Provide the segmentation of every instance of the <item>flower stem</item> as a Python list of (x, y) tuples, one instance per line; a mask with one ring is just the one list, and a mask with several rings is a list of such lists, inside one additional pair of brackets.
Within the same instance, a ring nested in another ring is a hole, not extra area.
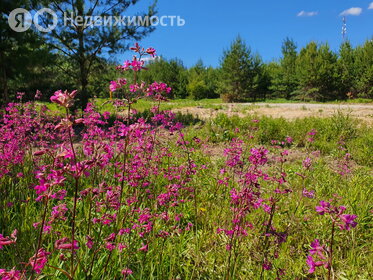
[(332, 273), (331, 275), (332, 270), (333, 256), (333, 249), (334, 237), (335, 227), (335, 223), (333, 220), (332, 227), (331, 235), (330, 248), (329, 262), (328, 269), (328, 280), (331, 280), (332, 278)]
[[(35, 267), (37, 259), (37, 255), (40, 248), (41, 248), (42, 240), (42, 236), (45, 222), (46, 218), (46, 216), (48, 205), (48, 197), (47, 197), (43, 199), (45, 199), (45, 206), (43, 214), (42, 222), (41, 227), (39, 233), (38, 243), (35, 255), (34, 265), (33, 266)], [(32, 269), (31, 276), (30, 280), (31, 279), (32, 280), (34, 275), (34, 269)]]
[[(68, 134), (71, 148), (73, 155), (73, 161), (75, 168), (75, 182), (74, 201), (72, 217), (72, 221), (71, 242), (71, 269), (70, 271), (72, 279), (74, 279), (74, 272), (75, 274), (74, 265), (74, 255), (75, 235), (75, 227), (76, 211), (78, 192), (79, 183), (78, 170), (76, 153), (74, 148), (71, 131), (72, 127), (68, 126)], [(69, 118), (69, 112), (67, 107), (66, 109), (66, 115), (67, 121)]]

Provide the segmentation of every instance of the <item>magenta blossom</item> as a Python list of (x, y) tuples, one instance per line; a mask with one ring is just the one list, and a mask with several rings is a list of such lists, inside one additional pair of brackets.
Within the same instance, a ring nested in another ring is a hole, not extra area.
[(304, 188), (302, 192), (302, 195), (305, 197), (310, 198), (314, 198), (315, 196), (315, 191), (311, 190), (308, 190)]
[(0, 269), (0, 274), (1, 280), (19, 280), (26, 279), (21, 272), (22, 271), (18, 271), (13, 268), (14, 269), (12, 269), (8, 271), (4, 269)]
[(144, 61), (142, 60), (138, 60), (135, 56), (132, 61), (127, 60), (127, 61), (124, 62), (123, 66), (119, 66), (116, 68), (123, 70), (123, 71), (132, 70), (136, 72), (141, 71), (139, 70), (146, 69), (142, 66), (144, 66)]
[(136, 42), (134, 47), (130, 47), (130, 50), (133, 50), (135, 52), (140, 52), (141, 48), (138, 42)]
[(342, 214), (344, 215), (340, 215), (340, 219), (342, 223), (340, 224), (339, 225), (339, 226), (341, 230), (349, 230), (352, 228), (350, 227), (355, 228), (357, 226), (357, 222), (353, 221), (358, 217), (356, 215)]
[(152, 56), (153, 57), (155, 57), (156, 53), (156, 50), (154, 48), (150, 47), (146, 50), (146, 53)]
[(321, 201), (320, 200), (320, 205), (316, 206), (316, 210), (320, 215), (324, 215), (325, 213), (329, 214), (334, 223), (335, 222), (336, 222), (341, 230), (349, 230), (357, 226), (357, 222), (354, 220), (358, 217), (356, 215), (344, 214), (346, 207), (344, 206), (332, 206), (329, 202)]
[(312, 163), (312, 162), (311, 158), (308, 157), (304, 160), (303, 160), (302, 164), (305, 169), (309, 169), (311, 167)]
[(149, 86), (146, 91), (147, 92), (147, 96), (154, 96), (157, 100), (161, 100), (165, 98), (163, 96), (164, 94), (168, 94), (171, 92), (171, 88), (166, 85), (168, 84), (155, 82), (150, 85)]
[(329, 265), (326, 255), (327, 251), (325, 247), (325, 245), (321, 245), (318, 239), (315, 239), (311, 244), (311, 249), (309, 250), (310, 254), (307, 258), (306, 262), (309, 267), (309, 273), (313, 273), (314, 272), (316, 267), (323, 266), (328, 269)]
[(43, 249), (39, 249), (38, 253), (29, 259), (29, 264), (32, 268), (37, 274), (40, 274), (43, 269), (45, 265), (48, 261), (47, 256), (51, 254), (51, 253), (46, 251)]
[(88, 234), (86, 237), (87, 241), (86, 246), (90, 249), (93, 247), (94, 243), (93, 238), (91, 238)]
[(113, 92), (117, 90), (119, 87), (120, 89), (120, 85), (115, 81), (110, 81), (110, 85), (109, 88), (111, 92)]
[(312, 249), (309, 251), (311, 255), (316, 255), (320, 258), (322, 259), (326, 259), (325, 254), (324, 256), (325, 249), (325, 245), (320, 245), (320, 243), (318, 239), (315, 239), (311, 244)]
[(249, 158), (249, 160), (252, 164), (257, 165), (263, 165), (268, 161), (267, 156), (267, 155), (269, 151), (263, 147), (259, 147), (261, 148), (252, 148), (250, 151), (251, 155)]
[(133, 271), (131, 269), (127, 268), (125, 270), (124, 268), (121, 272), (121, 273), (125, 278), (125, 280), (127, 276), (133, 274)]
[(36, 93), (34, 97), (36, 99), (40, 99), (42, 96), (42, 94), (40, 90), (36, 90)]
[(25, 94), (25, 92), (17, 92), (16, 97), (18, 99), (22, 99)]
[(74, 239), (73, 245), (67, 237), (61, 239), (56, 241), (55, 243), (55, 247), (56, 249), (67, 250), (71, 250), (72, 248), (76, 250), (79, 249), (78, 242), (75, 240)]
[(309, 267), (309, 271), (308, 272), (312, 274), (313, 273), (315, 272), (315, 268), (321, 266), (323, 266), (327, 268), (328, 266), (327, 262), (319, 261), (314, 261), (313, 257), (311, 256), (307, 256), (307, 258), (306, 262)]
[(2, 247), (4, 246), (12, 244), (15, 244), (17, 239), (17, 235), (18, 231), (15, 229), (11, 235), (10, 237), (4, 237), (1, 233), (0, 236), (0, 249), (4, 248)]
[(110, 84), (109, 88), (111, 92), (115, 92), (118, 89), (122, 88), (123, 86), (127, 84), (127, 80), (123, 78), (121, 78), (116, 81), (111, 81)]
[(77, 93), (77, 90), (75, 90), (70, 93), (69, 94), (67, 90), (63, 92), (61, 91), (63, 90), (59, 90), (55, 92), (53, 96), (51, 96), (50, 100), (54, 103), (56, 103), (62, 106), (67, 108), (72, 106), (73, 105), (73, 101)]
[(324, 215), (325, 213), (329, 213), (330, 205), (330, 203), (324, 201), (320, 201), (320, 206), (316, 206), (316, 213), (317, 211), (320, 215)]
[(142, 246), (143, 247), (139, 248), (139, 251), (147, 252), (148, 250), (148, 244), (142, 244)]

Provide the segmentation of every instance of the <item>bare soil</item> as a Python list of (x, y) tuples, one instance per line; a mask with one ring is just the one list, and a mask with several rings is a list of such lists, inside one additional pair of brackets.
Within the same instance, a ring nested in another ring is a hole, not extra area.
[(172, 110), (175, 112), (190, 113), (202, 119), (206, 119), (214, 117), (220, 113), (225, 113), (229, 116), (236, 115), (242, 117), (249, 115), (268, 116), (276, 118), (282, 117), (290, 120), (298, 118), (313, 117), (329, 117), (339, 112), (346, 114), (363, 121), (370, 125), (373, 124), (373, 105), (368, 104), (319, 104), (297, 103), (281, 103), (277, 104), (255, 103), (238, 103), (234, 104), (217, 104), (215, 108), (192, 107), (188, 107)]

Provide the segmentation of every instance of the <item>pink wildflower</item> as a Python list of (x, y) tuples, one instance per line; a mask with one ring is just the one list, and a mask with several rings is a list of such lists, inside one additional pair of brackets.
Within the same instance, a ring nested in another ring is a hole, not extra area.
[(357, 222), (353, 221), (358, 217), (356, 215), (342, 214), (344, 215), (340, 215), (340, 219), (342, 223), (339, 226), (341, 230), (350, 230), (352, 226), (352, 228), (356, 227), (357, 223)]
[(142, 244), (142, 247), (138, 249), (140, 250), (138, 251), (147, 252), (148, 250), (148, 244)]
[(71, 242), (69, 243), (70, 240), (66, 237), (56, 241), (55, 244), (55, 248), (58, 249), (65, 250), (63, 249), (69, 250), (73, 249), (72, 248), (76, 250), (79, 249), (78, 243), (75, 239), (72, 246), (72, 243)]
[(315, 191), (311, 190), (308, 190), (304, 188), (302, 192), (302, 194), (304, 197), (313, 198), (315, 197)]
[(12, 233), (10, 237), (4, 237), (1, 233), (0, 236), (0, 249), (4, 248), (2, 247), (4, 246), (12, 244), (15, 244), (17, 239), (17, 235), (18, 231), (15, 229)]
[(13, 268), (9, 271), (8, 271), (4, 269), (0, 269), (0, 274), (1, 280), (20, 280), (25, 279), (25, 278), (21, 272), (22, 271), (18, 271)]
[(133, 274), (133, 271), (131, 269), (127, 268), (125, 270), (124, 268), (121, 272), (121, 273), (125, 278), (129, 275)]
[(75, 90), (70, 93), (69, 94), (67, 90), (63, 92), (61, 91), (63, 90), (59, 90), (54, 93), (54, 95), (49, 99), (54, 103), (56, 103), (62, 106), (67, 108), (72, 106), (73, 104), (73, 100), (75, 97), (77, 93), (77, 90)]
[(146, 50), (147, 51), (145, 52), (153, 57), (155, 57), (156, 51), (154, 48), (150, 47)]
[(43, 249), (39, 249), (38, 253), (29, 259), (29, 263), (28, 263), (37, 274), (40, 274), (48, 260), (47, 261), (47, 256), (51, 254), (51, 253), (46, 251), (42, 248)]

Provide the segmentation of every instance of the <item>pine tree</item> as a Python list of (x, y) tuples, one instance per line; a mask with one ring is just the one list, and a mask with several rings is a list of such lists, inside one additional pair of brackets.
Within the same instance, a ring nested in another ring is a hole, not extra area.
[(356, 83), (355, 81), (358, 97), (373, 98), (373, 39), (365, 41), (364, 45), (360, 46), (355, 49), (355, 61), (356, 79)]
[[(140, 0), (105, 0), (101, 1), (93, 0), (78, 0), (74, 1), (64, 0), (56, 1), (44, 0), (42, 1), (33, 1), (35, 4), (33, 8), (37, 10), (42, 7), (48, 7), (57, 13), (58, 18), (63, 19), (73, 14), (72, 21), (68, 20), (67, 25), (61, 24), (51, 31), (42, 34), (50, 45), (56, 50), (65, 55), (79, 71), (73, 71), (76, 69), (65, 69), (71, 77), (77, 80), (80, 85), (79, 100), (80, 106), (84, 108), (90, 96), (88, 89), (89, 79), (94, 63), (99, 62), (99, 58), (105, 58), (104, 54), (112, 54), (127, 50), (131, 40), (140, 40), (155, 29), (148, 21), (142, 25), (118, 24), (109, 24), (102, 26), (95, 22), (85, 21), (91, 17), (96, 17), (100, 16), (113, 19), (121, 17), (132, 6), (138, 3)], [(148, 11), (137, 15), (149, 18), (155, 14), (155, 3), (148, 7)], [(40, 25), (47, 26), (51, 24), (52, 19), (47, 17), (41, 17)]]
[(36, 89), (44, 91), (45, 87), (50, 88), (52, 72), (50, 68), (55, 66), (57, 55), (51, 53), (49, 48), (32, 28), (24, 32), (17, 32), (11, 29), (8, 23), (8, 16), (11, 11), (17, 8), (21, 8), (30, 9), (28, 0), (14, 0), (12, 1), (4, 1), (0, 2), (0, 105), (8, 103), (15, 95), (16, 91), (23, 91), (27, 93), (22, 100), (32, 99), (28, 93), (32, 92), (32, 98), (34, 97)]
[(248, 97), (248, 95), (252, 86), (255, 75), (254, 69), (253, 58), (250, 49), (240, 37), (237, 37), (235, 41), (231, 45), (229, 50), (224, 51), (223, 57), (221, 61), (221, 75), (220, 92), (224, 100), (228, 102), (236, 102)]
[(290, 38), (286, 38), (282, 45), (282, 58), (280, 62), (281, 67), (282, 81), (283, 88), (286, 99), (290, 99), (292, 93), (297, 87), (296, 68), (297, 50), (296, 52), (297, 47), (294, 41)]
[(149, 69), (140, 73), (139, 79), (144, 81), (148, 83), (152, 83), (153, 81), (157, 81), (165, 83), (171, 87), (172, 89), (170, 97), (184, 98), (187, 96), (187, 92), (186, 88), (188, 81), (187, 75), (186, 73), (187, 71), (183, 64), (181, 60), (177, 59), (166, 60), (162, 57), (158, 57), (145, 66)]
[(355, 59), (355, 55), (354, 50), (351, 45), (349, 41), (346, 41), (341, 44), (339, 52), (338, 65), (338, 70), (340, 74), (340, 83), (339, 88), (341, 95), (345, 95), (349, 93), (351, 94), (351, 98), (356, 92), (356, 82)]
[(330, 100), (338, 97), (337, 85), (338, 77), (338, 73), (336, 65), (337, 59), (337, 55), (331, 51), (327, 44), (322, 44), (319, 46), (314, 42), (310, 42), (306, 47), (301, 50), (297, 60), (297, 73), (301, 94), (297, 98), (304, 100), (317, 100), (321, 101)]

